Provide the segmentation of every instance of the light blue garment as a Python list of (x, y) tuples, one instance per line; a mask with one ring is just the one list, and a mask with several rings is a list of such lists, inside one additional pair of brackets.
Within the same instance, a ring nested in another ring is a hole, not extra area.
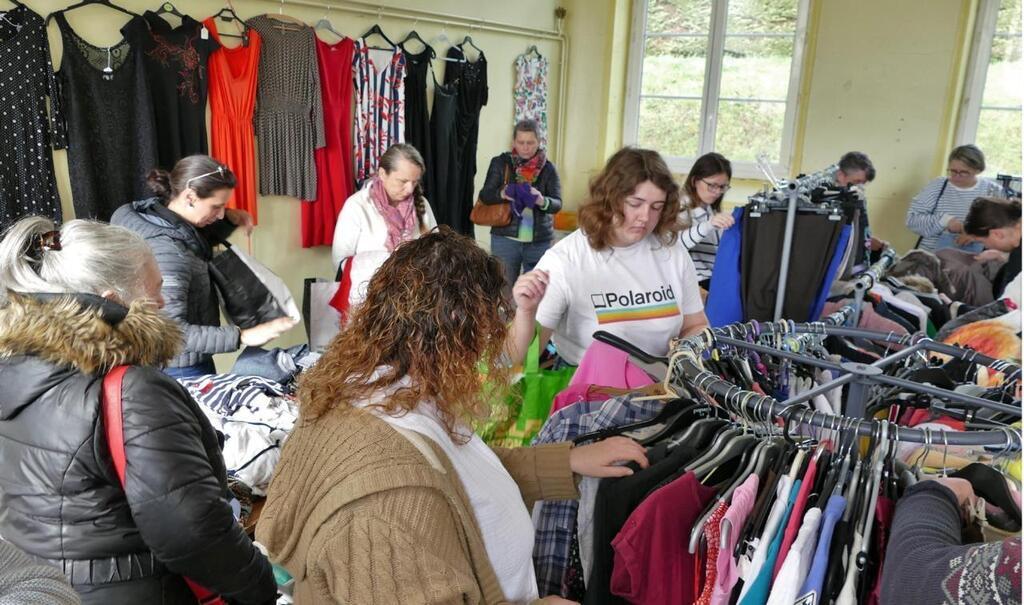
[(739, 605), (765, 605), (769, 597), (775, 564), (780, 550), (788, 520), (791, 514), (801, 486), (802, 480), (798, 479), (794, 483), (789, 496), (787, 507), (775, 536), (770, 544), (767, 557), (746, 595), (740, 600)]
[(798, 602), (807, 605), (817, 605), (828, 568), (828, 561), (831, 541), (836, 523), (842, 518), (846, 504), (846, 499), (842, 496), (837, 494), (830, 497), (826, 505), (818, 542), (810, 570), (799, 592)]

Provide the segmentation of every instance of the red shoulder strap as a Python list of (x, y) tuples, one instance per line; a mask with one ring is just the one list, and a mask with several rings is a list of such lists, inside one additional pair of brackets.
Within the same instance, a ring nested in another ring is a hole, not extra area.
[(116, 472), (122, 487), (124, 489), (126, 476), (126, 459), (124, 445), (122, 390), (123, 378), (129, 366), (122, 365), (114, 368), (104, 377), (102, 388), (102, 411), (105, 435)]

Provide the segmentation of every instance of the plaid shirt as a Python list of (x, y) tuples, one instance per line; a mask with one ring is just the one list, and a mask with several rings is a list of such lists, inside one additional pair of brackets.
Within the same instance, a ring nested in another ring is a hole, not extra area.
[[(606, 428), (634, 423), (654, 417), (664, 406), (664, 400), (633, 401), (640, 394), (630, 394), (600, 402), (581, 402), (559, 410), (549, 418), (534, 441), (533, 445), (569, 441), (581, 435)], [(539, 501), (534, 508), (535, 543), (533, 557), (540, 596), (557, 595), (561, 592), (563, 575), (568, 564), (570, 547), (576, 527), (578, 504), (576, 500)]]

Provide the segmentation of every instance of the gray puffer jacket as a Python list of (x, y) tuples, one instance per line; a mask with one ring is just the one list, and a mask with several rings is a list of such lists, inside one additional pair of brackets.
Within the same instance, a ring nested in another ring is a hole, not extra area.
[(181, 354), (170, 361), (169, 367), (186, 367), (212, 359), (212, 355), (237, 351), (240, 345), (240, 330), (233, 326), (221, 326), (218, 296), (210, 277), (208, 263), (212, 253), (211, 246), (201, 232), (166, 209), (156, 197), (123, 205), (114, 212), (110, 223), (125, 227), (137, 233), (145, 239), (153, 251), (163, 277), (162, 293), (165, 303), (164, 312), (181, 325), (186, 338)]

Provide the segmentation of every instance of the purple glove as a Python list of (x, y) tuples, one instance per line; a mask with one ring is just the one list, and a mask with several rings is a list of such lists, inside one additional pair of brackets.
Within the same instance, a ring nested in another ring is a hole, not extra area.
[(534, 208), (536, 204), (536, 199), (531, 192), (531, 186), (527, 183), (507, 184), (505, 191), (506, 195), (512, 199), (511, 203), (511, 208), (516, 216), (521, 216), (524, 209), (529, 208)]

